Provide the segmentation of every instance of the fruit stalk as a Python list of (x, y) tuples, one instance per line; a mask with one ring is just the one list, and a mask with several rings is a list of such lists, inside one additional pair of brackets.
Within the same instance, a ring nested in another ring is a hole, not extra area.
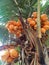
[(40, 17), (40, 0), (38, 0), (38, 4), (37, 11), (37, 27), (38, 37), (41, 38), (41, 28)]

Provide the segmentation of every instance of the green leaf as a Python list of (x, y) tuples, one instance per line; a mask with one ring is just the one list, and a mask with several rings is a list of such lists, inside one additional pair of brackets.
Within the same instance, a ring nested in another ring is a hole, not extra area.
[(20, 46), (17, 46), (15, 49), (16, 49), (19, 53), (21, 49)]

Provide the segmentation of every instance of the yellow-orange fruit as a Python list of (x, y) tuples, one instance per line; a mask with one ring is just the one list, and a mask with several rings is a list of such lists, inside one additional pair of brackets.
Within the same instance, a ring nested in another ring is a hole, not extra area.
[(9, 32), (13, 34), (15, 33), (14, 29), (8, 29)]
[(14, 30), (8, 30), (10, 34), (11, 32), (12, 34), (15, 33)]
[(28, 23), (29, 22), (33, 20), (32, 18), (27, 18)]
[(46, 21), (42, 23), (45, 25), (49, 25), (49, 21)]
[(8, 22), (5, 27), (8, 29), (10, 25), (10, 29), (14, 27), (13, 26), (17, 25), (17, 22), (12, 20), (8, 21)]
[(12, 25), (9, 25), (9, 30), (13, 30), (14, 29), (14, 25), (10, 24)]
[(21, 26), (19, 26), (19, 30), (22, 30), (23, 27)]
[(22, 25), (21, 24), (20, 22), (17, 22), (17, 25), (18, 27)]
[(36, 23), (32, 18), (28, 18), (27, 20), (31, 26), (34, 26)]
[(2, 60), (5, 61), (6, 61), (9, 56), (9, 51), (7, 50), (6, 49), (1, 57)]
[(17, 25), (18, 27), (21, 26), (21, 22), (18, 18)]
[(44, 25), (43, 28), (47, 30), (49, 29), (49, 26), (48, 25)]
[(33, 20), (28, 23), (32, 26), (34, 26), (36, 24), (35, 21), (33, 21)]
[(34, 26), (36, 23), (32, 18), (28, 18), (27, 20), (31, 26)]
[(42, 14), (41, 17), (41, 21), (44, 22), (48, 20), (48, 18), (46, 14)]
[(18, 30), (18, 26), (14, 26), (14, 30), (18, 31), (16, 30)]
[(17, 50), (13, 49), (10, 49), (9, 53), (10, 51), (10, 57), (13, 58), (18, 58), (19, 54)]
[(11, 33), (15, 32), (13, 31), (14, 29), (14, 25), (10, 24), (7, 24), (8, 27), (7, 28), (10, 33)]
[(44, 33), (47, 31), (43, 28), (41, 28), (41, 32)]
[(34, 22), (35, 20), (36, 22), (36, 18), (32, 18)]
[(33, 12), (32, 15), (34, 18), (37, 18), (37, 12)]
[(12, 20), (8, 21), (8, 22), (13, 25), (17, 25), (17, 22), (15, 20)]
[(16, 36), (19, 37), (21, 36), (21, 31), (19, 29), (16, 33)]
[(9, 57), (8, 57), (7, 61), (6, 59), (7, 63), (11, 63), (13, 60), (13, 58)]

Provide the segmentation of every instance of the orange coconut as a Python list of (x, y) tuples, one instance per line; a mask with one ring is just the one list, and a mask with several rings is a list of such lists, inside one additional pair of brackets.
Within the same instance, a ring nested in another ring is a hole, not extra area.
[(48, 20), (48, 18), (46, 14), (42, 14), (41, 17), (41, 21), (44, 22)]
[(11, 63), (14, 59), (10, 57), (8, 57), (7, 61), (6, 59), (7, 63)]
[(37, 12), (33, 12), (32, 15), (34, 18), (37, 18)]
[(7, 50), (6, 49), (3, 53), (3, 55), (1, 57), (3, 61), (6, 61), (9, 56), (9, 51)]
[(41, 28), (41, 32), (44, 33), (47, 31), (43, 28)]
[(10, 57), (13, 58), (18, 58), (19, 54), (17, 50), (13, 49), (10, 49), (9, 53), (10, 51)]

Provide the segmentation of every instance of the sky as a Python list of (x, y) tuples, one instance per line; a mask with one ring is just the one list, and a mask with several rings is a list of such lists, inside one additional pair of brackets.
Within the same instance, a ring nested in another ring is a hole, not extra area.
[(42, 0), (41, 4), (42, 2), (42, 6), (44, 6), (47, 0)]

